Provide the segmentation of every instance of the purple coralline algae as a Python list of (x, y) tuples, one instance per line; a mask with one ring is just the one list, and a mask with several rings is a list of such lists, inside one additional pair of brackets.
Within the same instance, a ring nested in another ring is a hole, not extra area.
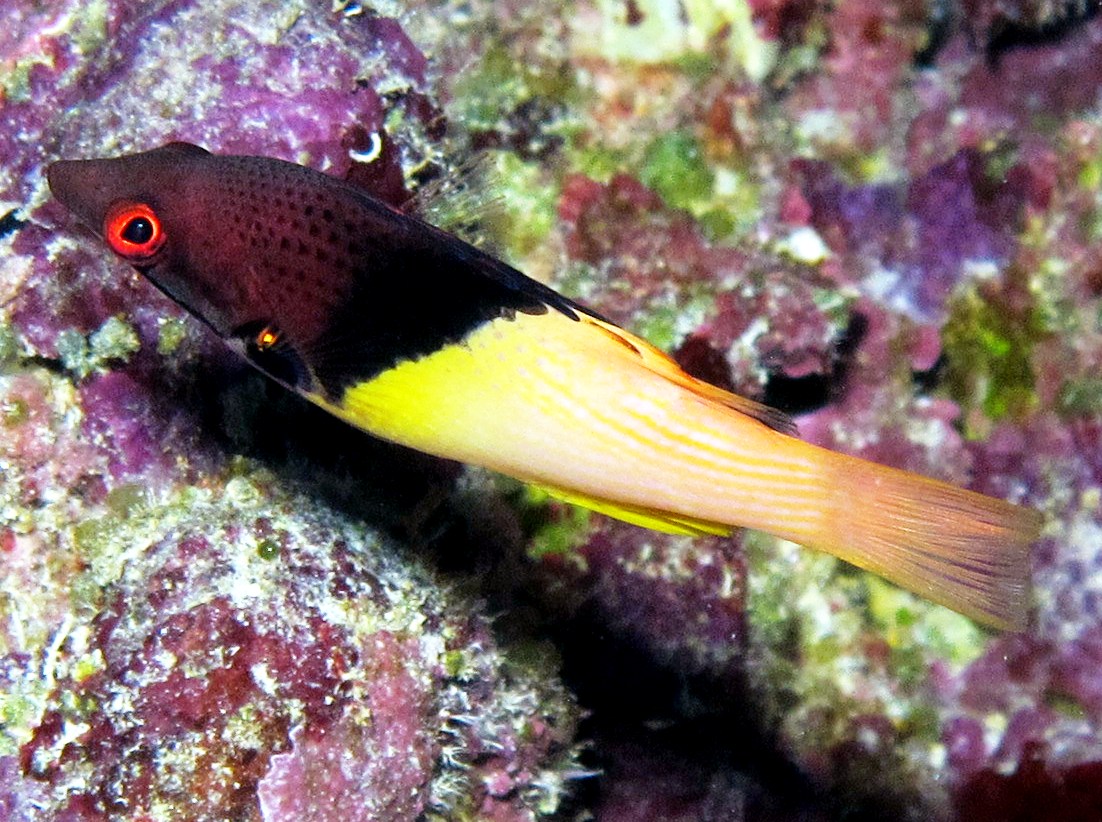
[[(184, 138), (216, 150), (274, 154), (343, 175), (376, 159), (360, 177), (391, 202), (408, 199), (404, 181), (433, 166), (440, 118), (426, 93), (426, 61), (399, 21), (347, 5), (159, 2), (38, 5), (17, 1), (0, 12), (0, 466), (0, 610), (0, 816), (6, 819), (534, 819), (556, 812), (576, 776), (575, 701), (560, 683), (552, 655), (509, 650), (495, 634), (480, 602), (369, 525), (371, 499), (339, 514), (328, 502), (320, 469), (314, 495), (289, 490), (297, 471), (274, 474), (232, 451), (263, 452), (286, 402), (241, 370), (181, 312), (109, 259), (46, 196), (42, 169), (48, 159), (120, 152)], [(448, 471), (395, 473), (429, 501)], [(356, 459), (342, 459), (329, 485), (356, 483)], [(354, 432), (338, 427), (319, 436), (351, 437), (341, 452), (359, 452)]]
[[(963, 261), (984, 261), (996, 266), (1006, 266), (1014, 249), (1015, 228), (1022, 222), (1027, 181), (1015, 166), (997, 180), (992, 179), (991, 160), (972, 149), (965, 149), (903, 185), (883, 184), (850, 186), (841, 181), (826, 162), (796, 161), (797, 182), (810, 208), (810, 224), (829, 242), (831, 249), (845, 260), (845, 270), (880, 301), (924, 318), (940, 314), (958, 282), (968, 274)], [(870, 263), (879, 268), (872, 270), (861, 270)]]
[[(11, 697), (30, 701), (47, 678), (44, 709), (16, 753), (7, 754), (2, 792), (12, 807), (31, 801), (60, 818), (160, 818), (181, 813), (192, 819), (401, 819), (483, 813), (503, 819), (531, 818), (531, 808), (555, 806), (554, 756), (570, 757), (571, 712), (552, 675), (543, 682), (497, 653), (486, 619), (416, 562), (308, 499), (279, 493), (271, 476), (235, 476), (216, 489), (186, 492), (166, 506), (131, 500), (127, 512), (81, 521), (70, 533), (77, 571), (69, 589), (73, 610), (60, 623), (42, 660), (8, 657)], [(42, 819), (48, 816), (21, 813), (9, 818)], [(506, 773), (508, 790), (495, 784)]]
[[(590, 814), (599, 819), (1102, 818), (1102, 174), (1102, 18), (1089, 3), (1040, 0), (630, 2), (406, 4), (268, 2), (15, 3), (0, 12), (0, 562), (6, 589), (0, 597), (0, 814), (9, 818), (525, 819)], [(99, 249), (46, 195), (41, 169), (47, 160), (145, 149), (172, 139), (293, 160), (361, 181), (390, 202), (442, 214), (423, 192), (478, 168), (488, 215), (459, 214), (450, 222), (492, 242), (512, 261), (663, 347), (693, 374), (790, 410), (808, 440), (1037, 507), (1047, 520), (1034, 554), (1034, 606), (1028, 631), (1003, 637), (824, 556), (757, 534), (695, 540), (636, 530), (497, 481), (391, 455), (366, 470), (356, 436), (334, 424), (314, 440), (339, 439), (347, 448), (296, 446), (325, 424), (298, 407), (242, 370), (199, 327)], [(442, 526), (451, 551), (480, 563), (481, 592), (505, 613), (491, 629), (482, 607), (355, 515), (379, 507), (430, 543)], [(374, 471), (407, 490), (335, 511)], [(466, 525), (439, 525), (446, 499)]]

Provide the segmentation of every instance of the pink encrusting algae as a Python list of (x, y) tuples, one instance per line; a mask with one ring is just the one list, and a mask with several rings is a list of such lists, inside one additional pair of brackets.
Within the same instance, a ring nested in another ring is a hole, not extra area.
[[(1102, 217), (1102, 20), (1073, 3), (750, 0), (711, 14), (660, 3), (558, 5), (485, 0), (455, 7), (270, 2), (37, 4), (15, 0), (0, 12), (0, 563), (5, 583), (0, 640), (0, 814), (15, 819), (156, 818), (202, 798), (204, 818), (322, 818), (326, 799), (397, 817), (528, 819), (566, 807), (614, 820), (654, 811), (669, 818), (1008, 817), (1022, 808), (1066, 817), (1099, 815), (1102, 709), (1098, 632), (1102, 619), (1101, 255)], [(487, 171), (499, 242), (516, 263), (664, 347), (696, 375), (795, 411), (806, 439), (1042, 509), (1048, 524), (1034, 554), (1034, 605), (1027, 631), (1000, 637), (860, 574), (757, 535), (727, 541), (663, 536), (583, 515), (486, 479), (372, 447), (238, 369), (201, 330), (130, 274), (104, 261), (45, 196), (44, 163), (150, 148), (171, 139), (282, 158), (372, 181), (391, 202), (464, 164), (464, 144), (492, 149), (499, 168)], [(437, 571), (363, 525), (377, 519), (442, 549)], [(491, 630), (478, 603), (451, 589), (467, 578), (451, 564), (478, 569), (479, 592), (503, 612)], [(590, 714), (581, 727), (543, 637), (552, 636), (570, 687)], [(580, 767), (572, 756), (578, 739), (590, 740)]]

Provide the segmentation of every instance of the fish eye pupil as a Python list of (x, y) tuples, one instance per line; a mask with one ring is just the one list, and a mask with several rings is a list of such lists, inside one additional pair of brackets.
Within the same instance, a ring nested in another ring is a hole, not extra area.
[(153, 224), (147, 217), (141, 216), (137, 216), (128, 221), (124, 227), (121, 233), (122, 238), (128, 242), (137, 245), (142, 245), (149, 242), (153, 237), (155, 232)]
[(156, 212), (145, 203), (121, 200), (112, 204), (105, 215), (102, 235), (112, 249), (119, 255), (133, 263), (143, 263), (151, 261), (163, 247), (166, 239), (164, 228)]

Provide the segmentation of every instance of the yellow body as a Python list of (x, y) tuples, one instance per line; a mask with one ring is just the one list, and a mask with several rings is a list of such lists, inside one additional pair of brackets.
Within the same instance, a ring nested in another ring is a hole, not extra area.
[(754, 417), (762, 407), (691, 378), (654, 347), (620, 329), (584, 315), (578, 322), (556, 311), (497, 320), (479, 327), (460, 345), (451, 345), (415, 361), (408, 361), (346, 391), (339, 403), (312, 398), (340, 417), (376, 435), (432, 454), (481, 465), (544, 487), (567, 499), (646, 526), (690, 533), (724, 533), (737, 526), (753, 527), (836, 555), (989, 624), (1004, 627), (1023, 624), (1028, 544), (1037, 536), (1037, 513), (936, 481), (822, 449), (770, 428)]

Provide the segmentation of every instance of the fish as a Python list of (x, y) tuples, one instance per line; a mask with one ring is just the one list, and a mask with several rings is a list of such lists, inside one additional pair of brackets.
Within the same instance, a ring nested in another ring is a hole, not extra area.
[(101, 159), (57, 160), (46, 169), (52, 195), (160, 291), (200, 321), (263, 373), (341, 419), (377, 437), (437, 456), (494, 469), (568, 501), (637, 525), (680, 535), (725, 535), (750, 527), (840, 558), (994, 629), (1022, 630), (1028, 619), (1030, 550), (1043, 525), (1039, 511), (804, 442), (787, 414), (693, 378), (662, 350), (495, 257), (341, 179), (292, 163), (266, 157), (218, 155), (190, 143), (175, 142), (140, 153)]

